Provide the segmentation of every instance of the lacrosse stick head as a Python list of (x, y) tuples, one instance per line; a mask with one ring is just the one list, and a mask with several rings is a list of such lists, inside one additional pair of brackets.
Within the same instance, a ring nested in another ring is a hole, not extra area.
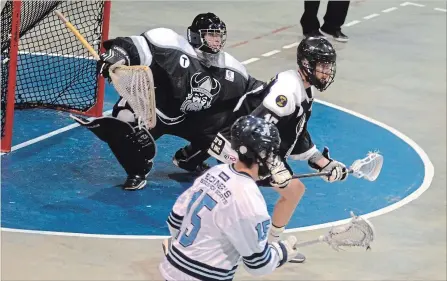
[(367, 157), (355, 161), (352, 165), (350, 169), (355, 177), (360, 178), (364, 178), (370, 181), (375, 181), (379, 175), (381, 171), (384, 159), (382, 155), (377, 152), (369, 152)]
[(149, 67), (144, 65), (130, 66), (126, 66), (118, 62), (110, 67), (109, 73), (113, 85), (121, 97), (126, 100), (134, 112), (138, 120), (139, 125), (143, 124), (148, 129), (155, 127), (156, 123), (156, 111), (154, 83), (152, 73)]
[(353, 211), (351, 213), (352, 220), (348, 223), (337, 227), (332, 227), (328, 233), (324, 236), (323, 240), (330, 245), (334, 249), (338, 251), (343, 247), (361, 247), (366, 248), (367, 251), (371, 249), (370, 245), (374, 241), (375, 235), (375, 231), (373, 226), (367, 219), (354, 215)]

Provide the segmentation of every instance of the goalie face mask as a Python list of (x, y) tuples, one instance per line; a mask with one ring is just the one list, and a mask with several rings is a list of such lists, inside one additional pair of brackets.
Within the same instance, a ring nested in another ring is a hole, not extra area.
[(225, 23), (218, 17), (212, 13), (203, 13), (205, 14), (200, 14), (195, 17), (190, 27), (188, 27), (187, 33), (188, 41), (193, 47), (205, 53), (216, 54), (220, 52), (223, 48), (226, 42), (227, 32)]
[(319, 38), (309, 37), (302, 40), (297, 49), (297, 62), (300, 70), (305, 75), (308, 82), (320, 91), (326, 90), (334, 81), (336, 70), (336, 53), (330, 42), (324, 38)]

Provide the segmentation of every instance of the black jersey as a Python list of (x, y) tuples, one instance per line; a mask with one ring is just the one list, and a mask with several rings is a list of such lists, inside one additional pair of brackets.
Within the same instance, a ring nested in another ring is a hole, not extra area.
[(119, 45), (128, 51), (130, 58), (131, 64), (149, 65), (153, 74), (156, 97), (157, 115), (159, 120), (166, 124), (177, 124), (183, 121), (187, 114), (201, 111), (205, 111), (214, 105), (219, 106), (226, 103), (231, 104), (246, 93), (260, 91), (265, 86), (264, 82), (255, 79), (248, 74), (244, 66), (237, 60), (226, 52), (220, 52), (214, 66), (207, 67), (203, 64), (195, 49), (190, 45), (186, 39), (170, 29), (162, 28), (158, 28), (147, 31), (140, 36), (120, 37), (115, 39), (113, 44)]

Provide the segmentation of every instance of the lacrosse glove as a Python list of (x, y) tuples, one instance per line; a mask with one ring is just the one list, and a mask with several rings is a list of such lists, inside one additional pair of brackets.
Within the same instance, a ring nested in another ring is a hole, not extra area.
[(322, 176), (321, 178), (326, 181), (328, 182), (343, 181), (348, 177), (348, 170), (344, 164), (335, 160), (331, 159), (329, 153), (329, 149), (326, 147), (324, 147), (322, 154), (325, 158), (329, 160), (329, 163), (325, 166), (321, 168), (319, 167), (314, 163), (309, 162), (309, 166), (319, 171), (320, 172), (330, 172), (330, 176)]
[(270, 184), (274, 187), (283, 188), (287, 186), (292, 179), (292, 175), (288, 169), (286, 168), (284, 163), (279, 156), (274, 156), (274, 158), (273, 159), (269, 159), (266, 163), (266, 165), (270, 172), (271, 176)]
[(100, 59), (97, 61), (97, 65), (96, 68), (97, 74), (99, 74), (105, 78), (110, 80), (109, 70), (111, 65), (117, 64), (118, 65), (130, 65), (130, 60), (128, 55), (126, 51), (122, 48), (118, 46), (114, 45), (112, 45), (110, 49), (100, 55)]
[(276, 242), (273, 242), (270, 244), (273, 249), (276, 250), (280, 259), (278, 266), (279, 267), (290, 261), (294, 259), (297, 254), (299, 253), (295, 246), (297, 239), (295, 236), (288, 236), (285, 240), (281, 240)]

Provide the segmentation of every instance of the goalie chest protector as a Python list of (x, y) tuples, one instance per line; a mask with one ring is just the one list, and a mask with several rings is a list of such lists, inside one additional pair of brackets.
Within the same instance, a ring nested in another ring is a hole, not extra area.
[(230, 55), (222, 51), (218, 66), (205, 67), (200, 61), (193, 47), (188, 43), (186, 39), (169, 29), (163, 28), (151, 29), (142, 35), (147, 39), (152, 56), (152, 62), (151, 66), (154, 78), (157, 105), (157, 109), (163, 113), (169, 119), (176, 119), (186, 113), (201, 111), (210, 108), (214, 103), (228, 100), (240, 97), (244, 94), (248, 79), (248, 75), (243, 65)]

